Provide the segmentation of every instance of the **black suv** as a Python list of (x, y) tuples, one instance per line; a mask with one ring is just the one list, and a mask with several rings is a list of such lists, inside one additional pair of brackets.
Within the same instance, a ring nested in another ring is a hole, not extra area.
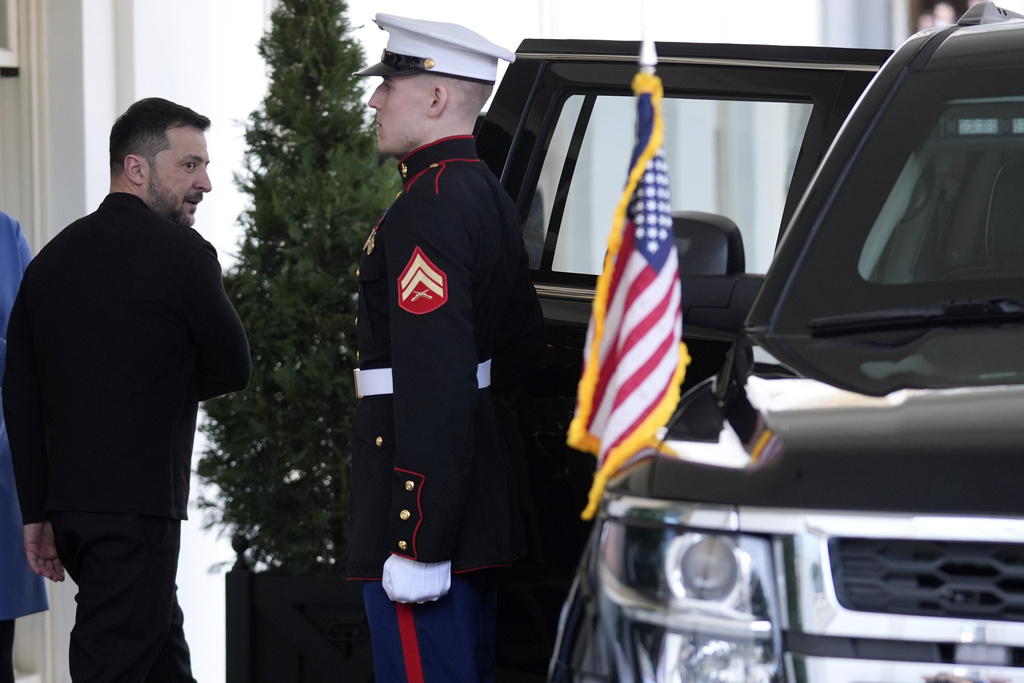
[[(523, 230), (546, 319), (548, 347), (542, 365), (525, 392), (514, 397), (508, 426), (520, 453), (521, 491), (530, 535), (529, 552), (505, 578), (499, 596), (499, 681), (544, 680), (555, 643), (560, 612), (593, 527), (580, 519), (595, 470), (595, 457), (566, 447), (566, 431), (574, 410), (587, 324), (615, 208), (624, 188), (634, 136), (636, 101), (630, 88), (641, 48), (637, 42), (527, 40), (520, 46), (477, 133), (477, 148), (517, 203), (524, 219)], [(668, 158), (685, 308), (685, 337), (692, 360), (684, 389), (718, 374), (731, 355), (737, 335), (771, 263), (782, 227), (790, 221), (802, 195), (838, 130), (890, 51), (795, 47), (658, 43), (658, 73), (664, 85), (665, 153)]]
[[(685, 394), (664, 439), (677, 458), (649, 455), (619, 474), (610, 484), (564, 611), (551, 674), (554, 680), (596, 681), (906, 683), (1024, 680), (1024, 20), (987, 3), (972, 7), (955, 26), (932, 29), (912, 37), (885, 62), (847, 118), (820, 164), (808, 158), (804, 172), (817, 167), (796, 205), (783, 210), (784, 235), (755, 300), (719, 368)], [(704, 341), (729, 328), (688, 309), (683, 331)], [(549, 303), (552, 329), (563, 330), (575, 308)], [(691, 355), (717, 363), (722, 357), (691, 342)], [(683, 300), (695, 291), (683, 274)], [(792, 183), (800, 184), (802, 146)], [(745, 292), (737, 275), (733, 294)]]
[[(704, 683), (1024, 683), (1024, 290), (1024, 20), (987, 3), (973, 6), (957, 25), (920, 32), (897, 51), (659, 42), (657, 72), (664, 85), (665, 140), (690, 364), (678, 410), (660, 434), (675, 457), (643, 453), (610, 482), (595, 522), (582, 521), (596, 459), (566, 446), (595, 288), (635, 140), (636, 101), (629, 86), (638, 69), (639, 42), (531, 40), (523, 41), (476, 133), (478, 151), (516, 202), (546, 323), (547, 347), (540, 370), (515, 395), (497, 395), (517, 466), (530, 552), (500, 578), (496, 679), (499, 683), (552, 681)], [(332, 641), (275, 664), (345, 678), (370, 665), (363, 611), (341, 597), (328, 609), (318, 595), (296, 595), (287, 633), (300, 638), (315, 625)], [(235, 615), (242, 645), (229, 648), (228, 679), (246, 678), (252, 646), (279, 633), (249, 609), (250, 572), (232, 571), (227, 586), (246, 607)], [(281, 608), (280, 593), (262, 607)]]

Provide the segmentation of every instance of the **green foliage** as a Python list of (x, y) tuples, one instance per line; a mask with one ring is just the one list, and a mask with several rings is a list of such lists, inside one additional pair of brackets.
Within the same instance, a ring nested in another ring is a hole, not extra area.
[(249, 538), (248, 560), (253, 567), (283, 575), (330, 575), (344, 572), (348, 512), (350, 424), (356, 402), (351, 371), (356, 366), (355, 327), (359, 252), (368, 233), (397, 190), (397, 173), (379, 164), (376, 142), (362, 98), (364, 82), (351, 75), (365, 64), (362, 48), (350, 37), (344, 0), (280, 0), (258, 49), (269, 68), (269, 91), (247, 124), (245, 170), (235, 180), (251, 200), (240, 219), (245, 229), (237, 265), (226, 275), (225, 284), (246, 329), (252, 350), (253, 374), (248, 389), (204, 404), (207, 419), (201, 428), (211, 443), (196, 468), (201, 481), (216, 486), (217, 495), (199, 499), (208, 523)]

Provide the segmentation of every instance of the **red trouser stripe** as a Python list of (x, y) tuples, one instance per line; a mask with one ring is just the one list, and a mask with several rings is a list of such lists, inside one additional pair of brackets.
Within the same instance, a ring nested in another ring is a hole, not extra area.
[(408, 683), (424, 683), (423, 673), (413, 612), (412, 605), (404, 603), (395, 603)]

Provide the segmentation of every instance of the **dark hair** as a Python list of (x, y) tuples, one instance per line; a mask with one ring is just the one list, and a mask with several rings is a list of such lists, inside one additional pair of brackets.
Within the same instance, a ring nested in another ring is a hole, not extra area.
[(130, 154), (137, 154), (153, 164), (157, 153), (169, 147), (166, 133), (168, 129), (178, 127), (193, 127), (205, 132), (210, 127), (210, 120), (189, 108), (161, 98), (154, 97), (140, 100), (131, 105), (114, 123), (111, 130), (109, 144), (110, 166), (113, 174), (123, 167), (124, 159)]

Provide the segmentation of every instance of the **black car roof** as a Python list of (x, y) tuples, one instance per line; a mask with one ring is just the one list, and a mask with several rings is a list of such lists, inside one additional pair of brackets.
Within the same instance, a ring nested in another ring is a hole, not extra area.
[[(879, 49), (709, 43), (657, 42), (656, 47), (659, 61), (697, 60), (703, 62), (719, 60), (744, 62), (759, 61), (791, 63), (795, 66), (806, 67), (816, 65), (843, 66), (847, 68), (862, 66), (865, 70), (876, 71), (882, 58), (892, 51)], [(583, 60), (599, 58), (605, 61), (619, 57), (624, 61), (636, 61), (640, 50), (640, 41), (583, 40), (567, 39), (525, 39), (516, 51), (518, 59), (534, 59), (538, 58)]]
[(1011, 19), (998, 23), (979, 25), (958, 25), (942, 31), (932, 39), (941, 41), (924, 65), (916, 65), (924, 71), (936, 71), (954, 68), (961, 70), (1003, 64), (1024, 62), (1024, 19)]

